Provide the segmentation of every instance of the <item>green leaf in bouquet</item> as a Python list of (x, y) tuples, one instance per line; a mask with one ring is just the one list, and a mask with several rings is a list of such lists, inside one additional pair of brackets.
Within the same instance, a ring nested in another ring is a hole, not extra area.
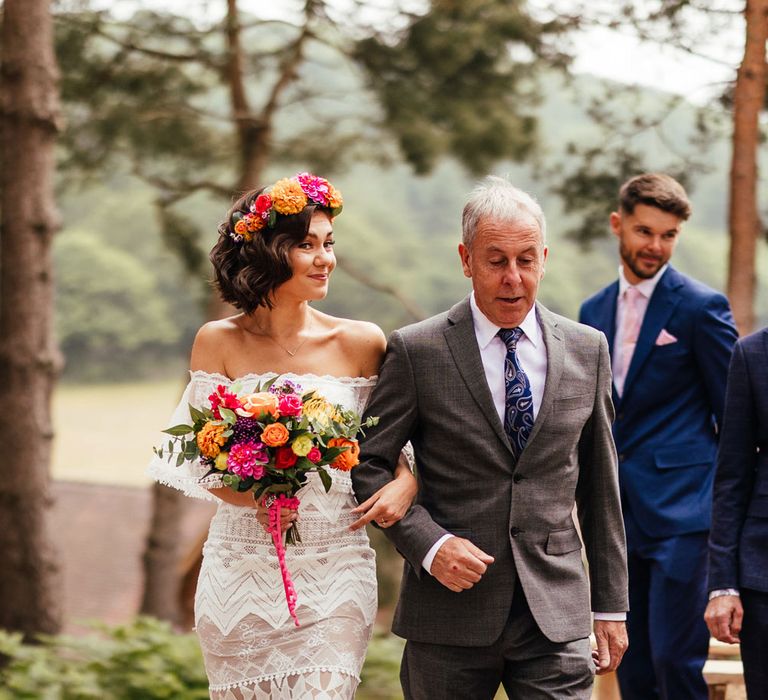
[(369, 416), (365, 421), (364, 423), (365, 427), (372, 427), (378, 425), (379, 421), (380, 420), (378, 416)]
[(222, 479), (222, 483), (230, 488), (237, 489), (240, 482), (240, 477), (235, 474), (228, 473), (223, 475)]
[(199, 453), (198, 448), (195, 442), (191, 441), (185, 444), (182, 454), (185, 459), (192, 461), (197, 457)]
[(229, 388), (229, 392), (238, 395), (242, 392), (242, 381), (238, 380), (231, 384)]
[(208, 416), (202, 411), (189, 404), (190, 415), (192, 419), (195, 423), (199, 422), (204, 423), (208, 421)]
[(350, 447), (332, 447), (327, 449), (323, 456), (324, 460), (328, 462), (332, 462), (342, 453), (348, 450)]
[(173, 440), (169, 440), (167, 446), (168, 453), (173, 451)]
[(233, 410), (224, 407), (220, 407), (219, 411), (222, 418), (226, 423), (232, 425), (237, 421), (237, 414)]
[(276, 376), (266, 381), (261, 387), (260, 391), (265, 392), (269, 390), (277, 381), (280, 377), (280, 375), (276, 375)]
[(299, 457), (294, 467), (296, 472), (299, 473), (314, 469), (314, 463), (306, 457)]
[(277, 493), (287, 493), (293, 490), (293, 485), (288, 483), (278, 483), (274, 484), (271, 484), (264, 492)]
[(161, 460), (163, 456), (163, 449), (162, 447), (158, 448), (157, 447), (153, 447), (153, 451)]
[(224, 431), (222, 434), (223, 437), (227, 438), (231, 437), (234, 433), (235, 432), (231, 429)]
[(176, 461), (176, 467), (180, 467), (183, 463), (185, 459), (184, 453), (179, 453), (179, 454)]
[(184, 424), (181, 424), (168, 428), (161, 432), (174, 436), (181, 436), (185, 435), (194, 431), (193, 426), (188, 425)]
[(328, 472), (323, 467), (318, 467), (317, 472), (318, 473), (326, 493), (330, 491), (332, 484), (332, 478)]

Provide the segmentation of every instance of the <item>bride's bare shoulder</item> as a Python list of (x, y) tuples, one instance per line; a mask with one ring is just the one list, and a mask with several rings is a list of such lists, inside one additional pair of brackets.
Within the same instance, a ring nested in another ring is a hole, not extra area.
[(240, 327), (237, 322), (239, 315), (223, 319), (207, 322), (199, 330), (196, 335), (191, 352), (190, 367), (193, 371), (199, 370), (211, 373), (217, 372), (225, 375), (226, 371), (224, 360), (228, 346), (239, 338)]
[(386, 349), (386, 337), (379, 326), (370, 322), (326, 316), (326, 322), (333, 330), (335, 336), (345, 355), (352, 360), (361, 376), (371, 376), (377, 374)]

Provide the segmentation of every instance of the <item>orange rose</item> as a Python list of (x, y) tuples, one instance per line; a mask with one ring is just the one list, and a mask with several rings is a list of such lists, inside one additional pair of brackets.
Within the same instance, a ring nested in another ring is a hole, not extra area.
[(207, 422), (197, 435), (196, 440), (201, 453), (206, 457), (211, 458), (215, 458), (219, 455), (221, 448), (225, 443), (227, 438), (223, 436), (226, 426), (222, 425), (215, 425), (209, 422)]
[(289, 430), (281, 423), (278, 422), (267, 425), (261, 435), (261, 441), (269, 447), (279, 447), (285, 445), (289, 438)]
[(237, 414), (245, 417), (258, 417), (264, 414), (269, 414), (276, 418), (279, 416), (278, 407), (278, 399), (276, 395), (268, 392), (259, 392), (240, 397), (240, 401), (241, 407), (235, 410)]
[(349, 448), (337, 456), (331, 464), (332, 467), (342, 471), (349, 471), (359, 463), (359, 457), (360, 449), (357, 441), (347, 438), (339, 437), (328, 440), (328, 447)]

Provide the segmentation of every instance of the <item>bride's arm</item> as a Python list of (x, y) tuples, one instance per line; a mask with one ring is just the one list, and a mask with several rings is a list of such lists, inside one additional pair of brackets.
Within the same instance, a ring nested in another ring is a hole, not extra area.
[(400, 455), (395, 472), (395, 478), (379, 489), (368, 499), (351, 511), (362, 516), (350, 526), (350, 530), (356, 530), (373, 521), (380, 527), (385, 528), (389, 527), (402, 518), (410, 507), (416, 495), (418, 488), (405, 450)]

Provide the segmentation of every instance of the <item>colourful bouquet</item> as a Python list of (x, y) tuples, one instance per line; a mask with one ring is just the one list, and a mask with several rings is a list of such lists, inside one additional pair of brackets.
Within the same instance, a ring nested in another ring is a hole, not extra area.
[[(363, 428), (375, 425), (379, 419), (370, 417), (363, 422), (355, 412), (331, 403), (315, 391), (302, 394), (299, 386), (287, 379), (278, 384), (277, 377), (256, 387), (254, 392), (240, 395), (237, 383), (228, 390), (221, 384), (208, 398), (210, 405), (199, 409), (189, 405), (192, 425), (180, 424), (164, 430), (171, 438), (166, 447), (154, 449), (160, 458), (176, 456), (176, 465), (180, 466), (186, 461), (199, 460), (210, 468), (203, 478), (220, 473), (223, 484), (238, 492), (252, 491), (255, 499), (269, 508), (269, 530), (278, 555), (289, 611), (297, 627), (299, 623), (295, 614), (296, 595), (286, 564), (280, 520), (282, 508), (296, 509), (300, 506), (296, 493), (306, 484), (309, 473), (317, 472), (327, 493), (333, 483), (326, 467), (347, 471), (358, 464), (359, 446), (356, 438)], [(301, 540), (295, 526), (287, 530), (286, 542), (293, 543)]]

